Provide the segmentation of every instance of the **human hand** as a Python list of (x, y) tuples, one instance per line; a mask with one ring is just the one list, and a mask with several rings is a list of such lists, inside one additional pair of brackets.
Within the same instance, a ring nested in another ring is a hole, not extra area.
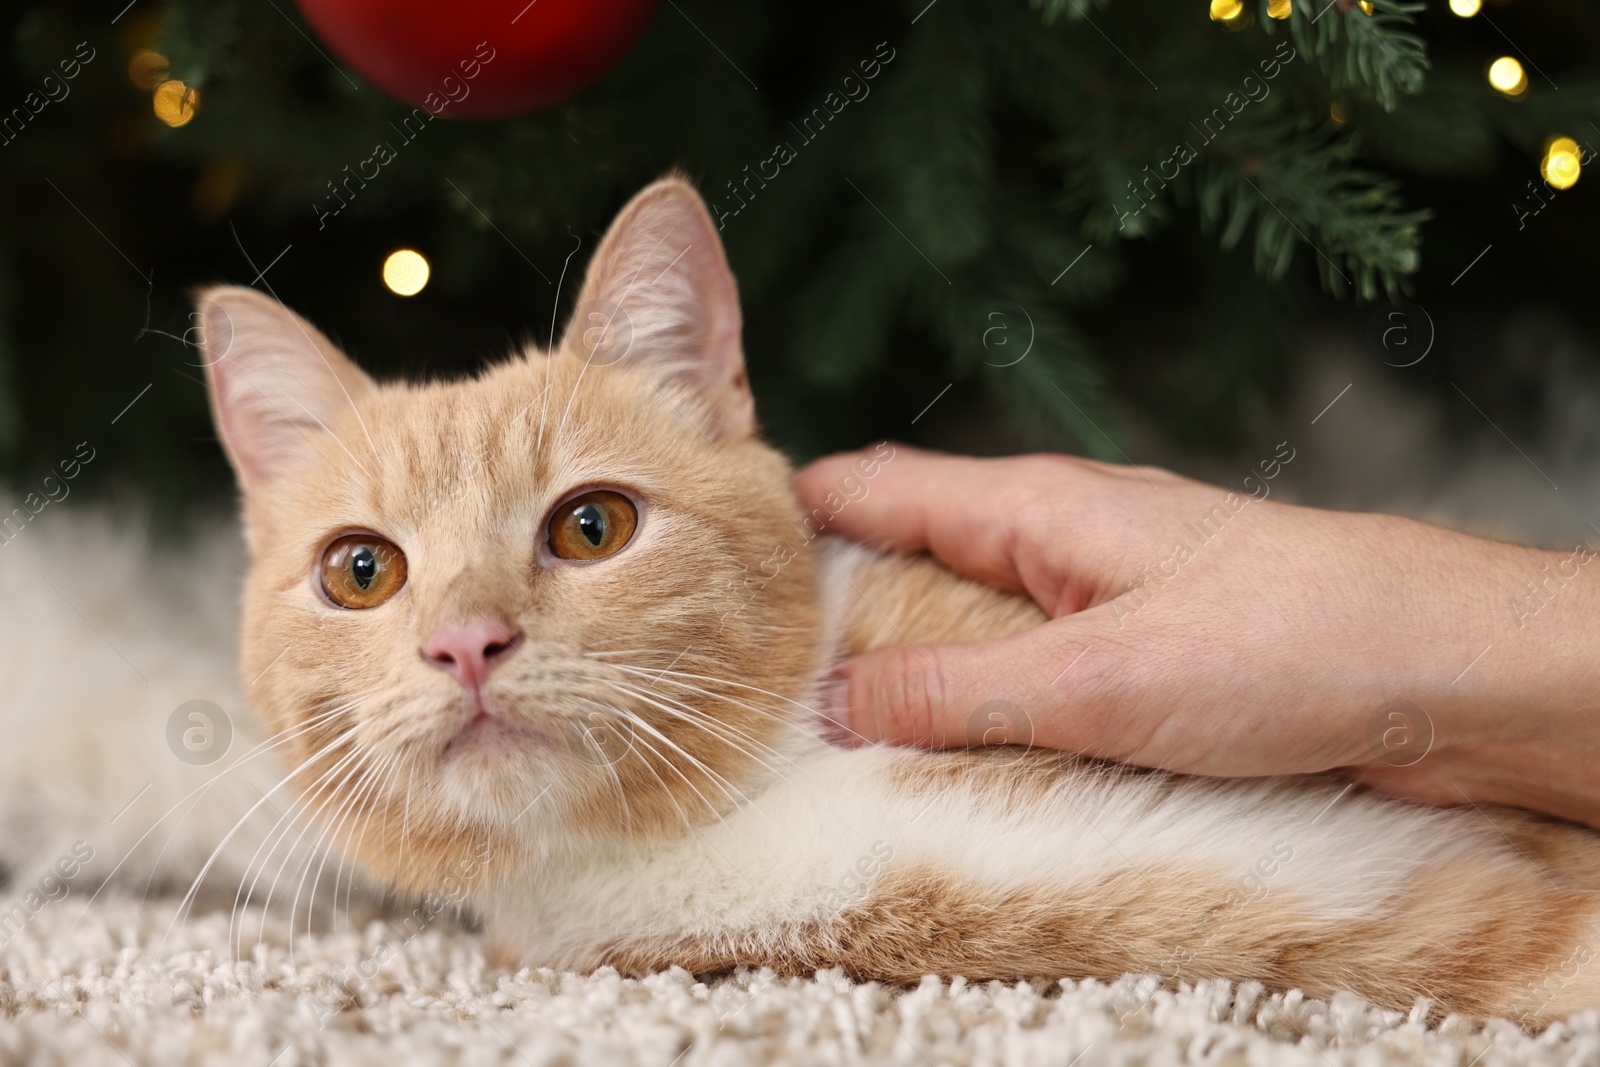
[[(1600, 826), (1600, 783), (1590, 771), (1600, 753), (1600, 601), (1585, 570), (1593, 551), (1548, 552), (1479, 539), (1403, 518), (1292, 507), (1270, 499), (1271, 481), (1294, 451), (1286, 443), (1236, 490), (1212, 487), (1159, 470), (1047, 455), (985, 460), (940, 455), (899, 446), (866, 495), (835, 516), (826, 531), (902, 552), (929, 552), (961, 575), (1033, 598), (1052, 620), (1024, 633), (992, 641), (885, 649), (846, 662), (834, 715), (859, 743), (882, 740), (934, 747), (966, 747), (973, 710), (998, 698), (1015, 703), (1030, 721), (1012, 740), (1183, 772), (1225, 776), (1275, 775), (1339, 769), (1385, 792), (1437, 804), (1489, 801), (1534, 808)], [(858, 456), (838, 455), (817, 461), (796, 476), (802, 504), (816, 508)]]

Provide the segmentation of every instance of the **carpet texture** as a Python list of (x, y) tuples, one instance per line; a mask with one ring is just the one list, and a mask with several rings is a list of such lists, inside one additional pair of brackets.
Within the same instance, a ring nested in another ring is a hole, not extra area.
[(397, 916), (368, 915), (354, 928), (308, 936), (276, 919), (252, 915), (242, 960), (230, 957), (228, 912), (200, 913), (168, 931), (173, 902), (105, 896), (86, 907), (75, 897), (44, 908), (0, 950), (0, 1064), (290, 1066), (305, 1064), (619, 1065), (866, 1064), (1230, 1064), (1345, 1065), (1427, 1064), (1454, 1067), (1600, 1063), (1600, 1012), (1589, 1012), (1533, 1036), (1504, 1021), (1421, 1024), (1422, 1006), (1408, 1016), (1374, 1010), (1352, 997), (1323, 1002), (1265, 993), (1255, 984), (1205, 983), (1173, 993), (1150, 978), (1033, 986), (927, 979), (914, 990), (890, 990), (827, 972), (802, 981), (753, 972), (706, 984), (679, 970), (632, 981), (607, 970), (587, 976), (529, 969), (511, 976), (486, 968), (480, 937), (440, 917), (408, 929)]

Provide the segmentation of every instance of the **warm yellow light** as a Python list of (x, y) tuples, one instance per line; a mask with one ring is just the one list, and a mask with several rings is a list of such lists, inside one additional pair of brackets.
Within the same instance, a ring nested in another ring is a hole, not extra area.
[(192, 120), (201, 103), (198, 90), (186, 86), (182, 81), (173, 79), (163, 82), (155, 89), (153, 99), (153, 110), (159, 120), (172, 127), (180, 127)]
[(1481, 0), (1450, 0), (1449, 5), (1451, 11), (1456, 15), (1463, 18), (1470, 18), (1477, 14), (1481, 8)]
[(1292, 7), (1292, 0), (1268, 0), (1267, 11), (1269, 17), (1282, 20), (1290, 18)]
[(1492, 63), (1488, 72), (1488, 80), (1494, 88), (1509, 96), (1519, 96), (1527, 90), (1528, 82), (1523, 67), (1516, 59), (1508, 56), (1502, 56)]
[(426, 286), (430, 276), (429, 264), (421, 254), (411, 249), (398, 249), (385, 259), (382, 270), (383, 283), (393, 292), (402, 296), (414, 296)]
[(1371, 0), (1358, 0), (1358, 5), (1363, 12), (1368, 15), (1373, 15), (1375, 11), (1375, 7)]
[(1209, 8), (1210, 18), (1215, 21), (1229, 22), (1241, 16), (1244, 8), (1243, 0), (1211, 0)]
[(1349, 120), (1349, 116), (1345, 110), (1339, 103), (1335, 102), (1330, 109), (1330, 117), (1335, 126), (1341, 128), (1348, 124)]
[(128, 72), (130, 79), (135, 86), (146, 91), (153, 91), (168, 78), (169, 61), (165, 56), (151, 50), (140, 50), (131, 57), (128, 66)]
[(1541, 173), (1547, 183), (1555, 189), (1562, 190), (1570, 188), (1579, 179), (1581, 168), (1581, 159), (1578, 144), (1570, 138), (1560, 137), (1552, 140), (1547, 148), (1545, 156), (1541, 163)]

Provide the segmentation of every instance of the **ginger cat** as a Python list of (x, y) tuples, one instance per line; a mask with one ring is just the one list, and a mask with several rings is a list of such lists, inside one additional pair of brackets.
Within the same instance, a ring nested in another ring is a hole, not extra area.
[[(1593, 967), (1600, 837), (1569, 825), (1510, 811), (1432, 810), (1386, 799), (1326, 778), (1225, 781), (1141, 771), (1068, 754), (992, 749), (941, 754), (829, 747), (816, 706), (832, 663), (869, 647), (998, 636), (1044, 619), (1037, 606), (958, 579), (929, 560), (886, 556), (818, 536), (819, 518), (799, 514), (786, 461), (757, 436), (734, 282), (702, 200), (681, 179), (648, 186), (623, 211), (594, 256), (569, 330), (552, 352), (526, 351), (466, 382), (375, 384), (309, 324), (251, 289), (215, 287), (199, 297), (215, 422), (240, 479), (250, 556), (241, 644), (249, 697), (283, 745), (293, 783), (331, 841), (379, 877), (424, 893), (460, 886), (503, 962), (579, 969), (766, 966), (795, 974), (835, 965), (862, 979), (1079, 977), (1153, 971), (1171, 979), (1253, 979), (1322, 996), (1346, 989), (1393, 1009), (1427, 996), (1437, 1009), (1546, 1021), (1600, 1003), (1600, 978)], [(864, 482), (894, 456), (887, 444), (861, 465)]]

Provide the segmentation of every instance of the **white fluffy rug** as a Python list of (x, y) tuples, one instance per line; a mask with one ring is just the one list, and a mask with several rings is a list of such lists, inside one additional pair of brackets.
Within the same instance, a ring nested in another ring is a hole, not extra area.
[(227, 912), (198, 915), (167, 933), (173, 902), (104, 897), (85, 909), (75, 896), (44, 909), (0, 951), (0, 1063), (77, 1065), (214, 1064), (230, 1067), (293, 1067), (301, 1064), (626, 1065), (855, 1064), (1290, 1064), (1317, 1067), (1411, 1063), (1455, 1067), (1600, 1062), (1600, 1011), (1530, 1036), (1508, 1022), (1421, 1024), (1422, 1006), (1409, 1017), (1372, 1010), (1353, 998), (1325, 1003), (1217, 983), (1173, 993), (1131, 976), (1112, 984), (1065, 982), (1055, 988), (926, 980), (915, 991), (892, 991), (825, 972), (809, 980), (779, 980), (758, 972), (706, 985), (680, 970), (633, 981), (606, 970), (589, 976), (530, 970), (508, 975), (487, 970), (479, 936), (440, 919), (409, 938), (394, 919), (372, 918), (361, 931), (294, 938), (292, 959), (281, 923), (269, 922), (245, 960), (229, 959)]

